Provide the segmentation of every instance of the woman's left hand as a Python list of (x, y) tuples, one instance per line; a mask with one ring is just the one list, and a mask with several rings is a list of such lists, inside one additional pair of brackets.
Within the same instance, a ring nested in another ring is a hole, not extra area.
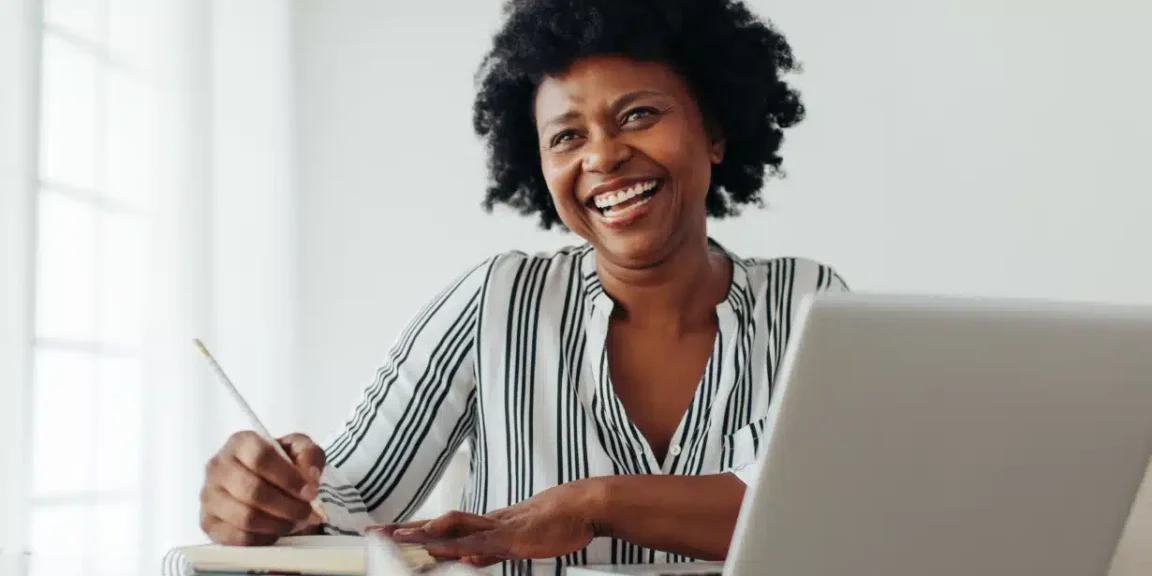
[(432, 520), (389, 525), (372, 529), (381, 531), (397, 543), (424, 545), (432, 556), (440, 558), (456, 558), (465, 563), (477, 566), (486, 566), (505, 560), (556, 558), (585, 548), (596, 535), (594, 520), (598, 499), (596, 479), (587, 479), (553, 487), (517, 504), (482, 516), (459, 511), (451, 512)]

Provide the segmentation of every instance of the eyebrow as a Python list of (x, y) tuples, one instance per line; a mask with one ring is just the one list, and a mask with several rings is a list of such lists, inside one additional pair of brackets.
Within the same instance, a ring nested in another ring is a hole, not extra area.
[[(624, 94), (611, 103), (610, 109), (614, 110), (618, 110), (641, 98), (651, 96), (659, 96), (663, 93), (651, 90), (639, 90)], [(565, 123), (579, 117), (579, 113), (573, 110), (571, 110), (551, 118), (541, 125), (542, 129), (552, 125)]]
[(541, 129), (546, 128), (552, 125), (565, 123), (581, 116), (575, 111), (569, 111), (553, 117), (541, 125)]
[(618, 110), (641, 98), (651, 96), (659, 96), (663, 94), (659, 92), (651, 90), (640, 90), (625, 94), (616, 100), (611, 106), (613, 110)]

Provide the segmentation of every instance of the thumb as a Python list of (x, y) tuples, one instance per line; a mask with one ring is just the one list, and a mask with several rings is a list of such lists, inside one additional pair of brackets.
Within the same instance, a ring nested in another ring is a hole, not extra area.
[(295, 464), (297, 468), (304, 472), (305, 476), (310, 482), (318, 484), (320, 475), (326, 464), (326, 456), (323, 450), (306, 435), (297, 433), (288, 435), (278, 440)]

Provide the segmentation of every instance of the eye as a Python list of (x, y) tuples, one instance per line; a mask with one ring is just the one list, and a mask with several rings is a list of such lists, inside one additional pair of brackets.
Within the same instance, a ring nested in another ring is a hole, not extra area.
[(578, 137), (580, 135), (574, 130), (565, 130), (553, 136), (549, 142), (549, 147), (554, 148), (563, 145)]
[(629, 110), (624, 117), (624, 122), (625, 124), (656, 115), (659, 113), (656, 109), (649, 107), (640, 107)]

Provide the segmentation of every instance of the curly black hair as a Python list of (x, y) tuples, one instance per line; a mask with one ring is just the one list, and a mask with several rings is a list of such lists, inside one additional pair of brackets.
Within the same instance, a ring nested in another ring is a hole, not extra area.
[(741, 204), (762, 204), (760, 194), (767, 167), (772, 175), (780, 174), (783, 130), (803, 120), (804, 108), (797, 93), (781, 79), (785, 73), (799, 69), (787, 40), (770, 24), (756, 17), (738, 0), (510, 0), (504, 7), (505, 23), (496, 36), (477, 73), (479, 89), (473, 108), (474, 131), (486, 141), (490, 182), (483, 205), (489, 213), (496, 204), (505, 204), (528, 216), (538, 212), (542, 229), (561, 223), (543, 177), (533, 113), (536, 88), (545, 76), (560, 73), (581, 57), (612, 54), (669, 65), (685, 80), (711, 125), (718, 127), (725, 140), (725, 160), (713, 167), (710, 189), (706, 199), (707, 215), (719, 218), (738, 214)]

